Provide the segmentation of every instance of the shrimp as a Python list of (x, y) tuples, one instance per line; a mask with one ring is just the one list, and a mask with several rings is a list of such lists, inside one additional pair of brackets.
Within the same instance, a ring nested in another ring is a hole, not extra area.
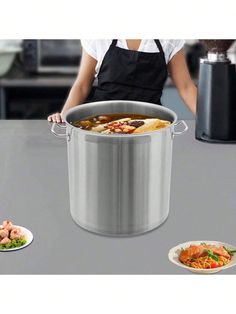
[(3, 221), (3, 228), (9, 230), (7, 231), (11, 231), (13, 227), (13, 225), (11, 221), (10, 220), (7, 220)]
[(222, 247), (217, 247), (214, 245), (208, 245), (207, 244), (206, 249), (208, 249), (212, 250), (213, 254), (214, 254), (225, 257), (225, 258), (229, 259), (231, 257), (229, 253), (221, 246)]
[(0, 238), (5, 238), (9, 236), (9, 231), (6, 229), (1, 229), (0, 232)]
[(7, 237), (3, 238), (0, 242), (0, 244), (7, 244), (11, 242), (11, 240)]
[(205, 249), (203, 246), (199, 245), (191, 245), (191, 246), (185, 249), (181, 252), (179, 256), (179, 260), (183, 263), (185, 263), (192, 258), (198, 258), (203, 255), (203, 253)]
[(12, 230), (10, 234), (10, 239), (13, 240), (19, 239), (22, 238), (22, 234), (20, 229), (19, 228), (16, 228), (12, 229)]

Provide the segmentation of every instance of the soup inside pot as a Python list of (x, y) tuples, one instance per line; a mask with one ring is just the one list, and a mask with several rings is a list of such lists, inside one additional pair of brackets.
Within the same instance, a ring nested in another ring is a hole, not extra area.
[(148, 132), (157, 130), (166, 127), (172, 123), (170, 121), (158, 119), (158, 118), (140, 114), (118, 113), (114, 113), (110, 114), (106, 114), (102, 115), (92, 116), (79, 120), (70, 123), (75, 127), (85, 130), (89, 130), (103, 134), (135, 134)]

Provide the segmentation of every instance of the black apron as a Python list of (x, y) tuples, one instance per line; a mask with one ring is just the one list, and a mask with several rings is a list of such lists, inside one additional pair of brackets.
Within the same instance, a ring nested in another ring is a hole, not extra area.
[(128, 100), (141, 101), (159, 104), (164, 84), (167, 78), (168, 73), (163, 50), (159, 40), (154, 40), (160, 52), (153, 53), (136, 51), (121, 48), (116, 46), (118, 40), (113, 40), (108, 50), (105, 55), (97, 77), (98, 81), (98, 85), (92, 88), (86, 102), (110, 100)]

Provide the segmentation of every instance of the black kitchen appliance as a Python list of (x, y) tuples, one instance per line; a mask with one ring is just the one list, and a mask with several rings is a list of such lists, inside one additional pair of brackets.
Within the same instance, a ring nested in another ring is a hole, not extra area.
[(201, 40), (200, 42), (203, 44), (208, 52), (205, 58), (200, 59), (200, 65), (198, 89), (196, 124), (196, 139), (209, 142), (222, 143), (236, 143), (236, 68), (227, 57), (227, 51), (235, 40)]
[(29, 39), (23, 41), (23, 64), (25, 72), (36, 73), (62, 73), (64, 74), (77, 73), (82, 51), (81, 46), (80, 40), (53, 40), (49, 39), (33, 40)]

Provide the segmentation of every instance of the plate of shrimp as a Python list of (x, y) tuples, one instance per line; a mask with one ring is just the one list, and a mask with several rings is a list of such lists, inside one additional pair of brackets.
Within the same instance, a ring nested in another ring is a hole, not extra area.
[(183, 243), (176, 246), (169, 251), (168, 257), (171, 262), (178, 266), (186, 269), (190, 271), (195, 273), (208, 274), (215, 273), (228, 268), (232, 267), (236, 265), (236, 247), (232, 245), (226, 243), (215, 241), (207, 241), (192, 241)]
[(2, 224), (1, 226), (0, 224), (0, 252), (13, 251), (15, 251), (26, 247), (32, 243), (33, 239), (33, 235), (31, 231), (24, 227), (16, 225), (13, 225), (12, 221), (8, 220), (4, 220)]

